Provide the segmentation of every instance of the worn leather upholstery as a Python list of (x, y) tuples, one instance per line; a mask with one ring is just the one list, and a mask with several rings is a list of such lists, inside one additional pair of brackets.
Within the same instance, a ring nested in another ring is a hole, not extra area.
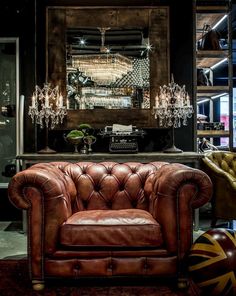
[(19, 173), (11, 179), (8, 190), (10, 200), (17, 207), (28, 211), (28, 237), (30, 269), (31, 280), (38, 282), (51, 277), (75, 278), (86, 276), (168, 276), (179, 277), (185, 273), (184, 263), (192, 242), (192, 209), (199, 207), (210, 200), (212, 191), (212, 184), (210, 178), (203, 171), (180, 164), (171, 164), (164, 162), (154, 162), (145, 164), (134, 162), (123, 163), (107, 162), (96, 163), (88, 162), (71, 163), (65, 162), (38, 163)]
[(212, 209), (213, 217), (212, 226), (214, 226), (218, 218), (230, 220), (236, 219), (236, 153), (227, 151), (214, 151), (205, 153), (205, 157), (203, 159), (203, 169), (210, 177), (214, 186), (213, 187)]

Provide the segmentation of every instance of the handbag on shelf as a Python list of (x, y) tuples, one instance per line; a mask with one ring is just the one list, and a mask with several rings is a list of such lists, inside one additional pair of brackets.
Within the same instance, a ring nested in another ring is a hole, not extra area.
[(198, 43), (198, 49), (201, 50), (221, 50), (222, 48), (220, 42), (220, 33), (216, 29), (212, 29), (210, 25), (206, 24), (204, 24), (201, 40)]
[(214, 151), (218, 150), (218, 148), (212, 144), (211, 145), (210, 141), (205, 138), (203, 138), (199, 140), (198, 145), (198, 149), (199, 153), (202, 153), (210, 151)]
[(212, 84), (205, 72), (204, 69), (200, 68), (198, 68), (197, 71), (197, 86), (212, 86)]

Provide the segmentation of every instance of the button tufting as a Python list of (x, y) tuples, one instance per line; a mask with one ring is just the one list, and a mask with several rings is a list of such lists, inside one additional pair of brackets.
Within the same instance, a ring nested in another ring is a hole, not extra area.
[(137, 206), (137, 202), (136, 201), (132, 201), (131, 203), (133, 208), (136, 208)]
[(107, 203), (107, 207), (111, 209), (112, 207), (112, 201), (108, 201)]
[(100, 190), (100, 186), (99, 185), (95, 185), (94, 188), (95, 191), (99, 191)]
[(122, 191), (124, 190), (124, 184), (122, 184), (119, 186), (119, 190)]

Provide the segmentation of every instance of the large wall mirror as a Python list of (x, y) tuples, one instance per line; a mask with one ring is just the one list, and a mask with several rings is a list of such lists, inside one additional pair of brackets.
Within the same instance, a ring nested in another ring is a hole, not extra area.
[(109, 8), (47, 7), (47, 80), (60, 85), (66, 99), (68, 111), (67, 124), (69, 128), (80, 122), (88, 122), (98, 127), (114, 123), (129, 124), (145, 127), (157, 126), (151, 112), (159, 86), (168, 82), (169, 74), (169, 20), (167, 7)]

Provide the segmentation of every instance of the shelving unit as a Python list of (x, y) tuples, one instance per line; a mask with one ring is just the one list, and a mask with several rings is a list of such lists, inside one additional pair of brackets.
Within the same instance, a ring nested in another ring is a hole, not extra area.
[(229, 131), (222, 130), (218, 131), (220, 130), (198, 130), (197, 132), (197, 136), (200, 137), (212, 137), (210, 138), (218, 137), (216, 138), (221, 137), (229, 137), (230, 135), (229, 136)]
[[(196, 1), (196, 44), (201, 40), (203, 33), (203, 28), (205, 24), (210, 25), (211, 28), (217, 29), (217, 25), (223, 18), (227, 25), (227, 46), (223, 46), (221, 50), (198, 50), (196, 45), (196, 69), (204, 69), (206, 72), (212, 85), (202, 85), (196, 86), (196, 95), (197, 105), (200, 106), (201, 102), (209, 101), (209, 109), (208, 120), (213, 123), (215, 113), (213, 100), (224, 96), (228, 96), (228, 108), (229, 124), (225, 130), (197, 130), (197, 138), (206, 137), (213, 141), (217, 138), (229, 138), (229, 150), (231, 150), (233, 146), (232, 131), (233, 131), (232, 100), (233, 85), (232, 80), (233, 73), (232, 66), (232, 45), (231, 12), (230, 2), (228, 3), (221, 1), (225, 4), (219, 5), (202, 5), (202, 1)], [(228, 83), (224, 85), (216, 85), (214, 82), (215, 69), (219, 63), (227, 63), (228, 73)], [(197, 84), (197, 78), (195, 83)]]

